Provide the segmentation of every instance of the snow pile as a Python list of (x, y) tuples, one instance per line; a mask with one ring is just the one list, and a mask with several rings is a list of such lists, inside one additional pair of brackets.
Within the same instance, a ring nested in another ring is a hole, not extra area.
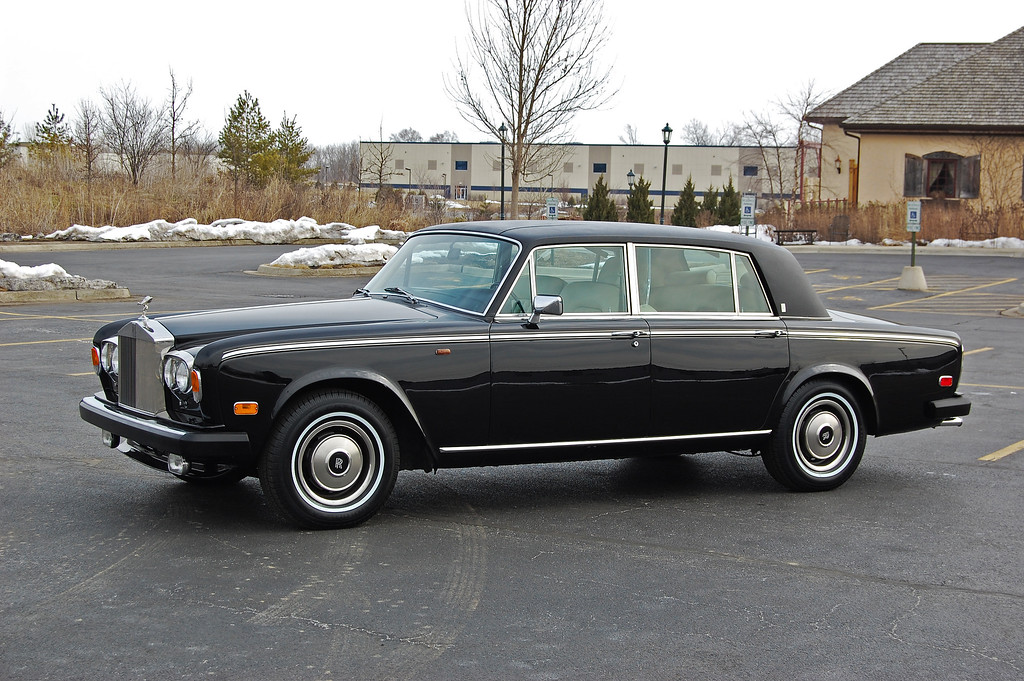
[(395, 246), (377, 243), (352, 245), (332, 244), (309, 248), (304, 248), (284, 254), (271, 263), (270, 267), (311, 268), (336, 268), (380, 266), (390, 258), (397, 250)]
[(0, 291), (37, 291), (75, 289), (109, 289), (116, 288), (115, 282), (104, 280), (90, 280), (77, 275), (70, 275), (61, 267), (53, 263), (36, 266), (21, 266), (11, 262), (0, 260)]
[(758, 240), (774, 242), (774, 238), (772, 235), (776, 227), (769, 225), (759, 224), (748, 227), (740, 226), (716, 225), (705, 228), (711, 231), (743, 235), (747, 235), (749, 229), (749, 236)]
[(968, 241), (957, 239), (937, 239), (929, 242), (928, 246), (951, 247), (965, 247), (1005, 249), (1005, 248), (1024, 249), (1024, 240), (1010, 237), (1000, 237), (981, 241)]
[(208, 225), (199, 224), (195, 219), (190, 218), (174, 223), (162, 220), (126, 227), (96, 227), (77, 225), (46, 235), (45, 239), (102, 242), (248, 240), (263, 244), (293, 243), (303, 239), (329, 239), (351, 243), (366, 243), (379, 240), (400, 241), (405, 238), (405, 233), (392, 230), (383, 230), (377, 226), (358, 228), (346, 223), (332, 223), (321, 225), (311, 218), (303, 217), (297, 220), (280, 219), (270, 222), (248, 221), (235, 218), (218, 220)]

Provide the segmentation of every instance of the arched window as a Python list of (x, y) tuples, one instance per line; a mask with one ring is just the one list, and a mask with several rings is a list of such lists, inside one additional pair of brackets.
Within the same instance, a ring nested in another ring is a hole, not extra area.
[(904, 196), (909, 197), (925, 196), (933, 198), (977, 198), (980, 190), (980, 155), (965, 157), (946, 151), (928, 153), (921, 157), (909, 154), (905, 154)]

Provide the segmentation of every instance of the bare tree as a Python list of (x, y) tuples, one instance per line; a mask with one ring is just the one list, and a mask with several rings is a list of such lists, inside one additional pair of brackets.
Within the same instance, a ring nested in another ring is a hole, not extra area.
[(385, 185), (385, 180), (389, 180), (393, 174), (392, 158), (395, 152), (392, 145), (383, 141), (382, 125), (379, 134), (380, 141), (368, 145), (368, 156), (362, 160), (365, 165), (361, 166), (360, 175), (368, 174), (373, 182), (377, 185), (376, 199), (379, 203), (388, 198), (391, 192), (391, 185)]
[(434, 143), (458, 143), (458, 137), (456, 133), (452, 131), (445, 130), (431, 136), (428, 141)]
[(180, 151), (187, 161), (187, 165), (193, 177), (198, 177), (210, 170), (212, 160), (216, 155), (218, 148), (218, 139), (211, 133), (200, 129), (186, 140), (182, 140)]
[(409, 127), (391, 135), (389, 141), (394, 142), (422, 142), (423, 140), (422, 135), (413, 128)]
[(623, 134), (618, 137), (621, 143), (628, 145), (639, 145), (638, 132), (637, 127), (631, 124), (626, 124), (624, 127)]
[(160, 110), (154, 107), (149, 100), (142, 99), (131, 84), (122, 82), (119, 86), (100, 90), (103, 101), (102, 129), (105, 144), (116, 154), (123, 170), (127, 173), (133, 184), (137, 185), (148, 166), (164, 146), (166, 128)]
[(769, 195), (773, 197), (783, 192), (785, 167), (783, 156), (783, 148), (793, 141), (788, 132), (786, 126), (769, 112), (748, 112), (744, 122), (746, 134), (750, 142), (758, 148), (769, 185)]
[(680, 133), (680, 137), (685, 143), (698, 146), (710, 146), (714, 145), (712, 134), (707, 124), (694, 117), (684, 125)]
[(96, 170), (96, 165), (100, 154), (101, 124), (101, 115), (99, 110), (91, 100), (83, 98), (79, 102), (77, 116), (73, 125), (72, 138), (75, 149), (80, 156), (85, 169), (86, 175), (87, 190), (91, 205), (91, 182)]
[(168, 97), (165, 107), (169, 142), (171, 157), (171, 177), (173, 182), (176, 177), (176, 168), (177, 154), (182, 147), (187, 147), (198, 131), (199, 121), (186, 122), (184, 116), (188, 101), (192, 94), (193, 88), (191, 78), (184, 89), (180, 88), (174, 73), (173, 69), (169, 69), (171, 83), (168, 92)]
[(745, 126), (741, 124), (729, 123), (724, 124), (714, 131), (705, 123), (697, 119), (692, 119), (682, 127), (681, 138), (685, 143), (697, 146), (738, 146), (746, 142)]
[(314, 151), (313, 161), (320, 169), (318, 180), (323, 184), (350, 183), (358, 183), (360, 178), (359, 149), (359, 143), (354, 141), (348, 143), (327, 145), (318, 147)]
[(458, 55), (454, 79), (445, 79), (445, 88), (467, 122), (494, 138), (500, 138), (499, 127), (507, 125), (508, 159), (511, 171), (511, 217), (518, 217), (519, 183), (549, 175), (562, 158), (552, 158), (558, 144), (570, 141), (570, 124), (577, 113), (602, 107), (615, 93), (609, 90), (610, 70), (602, 67), (597, 57), (609, 39), (601, 0), (481, 0), (475, 11), (468, 10), (469, 34), (466, 56)]

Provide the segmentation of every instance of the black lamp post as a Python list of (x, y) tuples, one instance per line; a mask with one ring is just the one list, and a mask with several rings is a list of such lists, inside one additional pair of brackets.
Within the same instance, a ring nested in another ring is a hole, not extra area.
[(668, 146), (671, 139), (672, 129), (667, 122), (666, 126), (662, 129), (664, 145), (663, 174), (663, 180), (661, 198), (661, 205), (660, 224), (664, 225), (665, 199), (667, 172), (667, 160)]
[(500, 219), (505, 220), (505, 203), (504, 199), (505, 189), (505, 135), (507, 132), (507, 128), (503, 122), (498, 130), (500, 136), (501, 146), (501, 175), (500, 179), (501, 183), (500, 196)]
[(631, 196), (632, 194), (635, 183), (635, 173), (631, 168), (627, 174), (627, 178), (630, 194)]

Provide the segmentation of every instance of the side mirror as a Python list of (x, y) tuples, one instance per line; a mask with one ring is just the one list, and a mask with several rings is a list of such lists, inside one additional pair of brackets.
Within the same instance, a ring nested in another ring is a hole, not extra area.
[(563, 302), (561, 296), (555, 295), (537, 295), (533, 301), (533, 312), (527, 324), (535, 325), (539, 322), (541, 314), (552, 315), (563, 315)]

